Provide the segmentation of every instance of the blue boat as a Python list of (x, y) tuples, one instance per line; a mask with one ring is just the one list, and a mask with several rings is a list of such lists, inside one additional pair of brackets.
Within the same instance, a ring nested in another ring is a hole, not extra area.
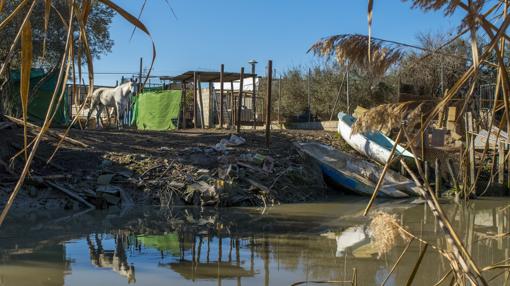
[[(349, 191), (356, 194), (367, 196), (371, 196), (383, 169), (378, 165), (337, 150), (330, 146), (314, 142), (300, 143), (294, 143), (299, 153), (307, 159), (311, 160), (319, 166), (325, 179), (331, 186)], [(404, 198), (417, 195), (417, 190), (418, 186), (412, 181), (401, 175), (391, 170), (387, 170), (383, 184), (378, 195), (382, 197), (399, 198)]]

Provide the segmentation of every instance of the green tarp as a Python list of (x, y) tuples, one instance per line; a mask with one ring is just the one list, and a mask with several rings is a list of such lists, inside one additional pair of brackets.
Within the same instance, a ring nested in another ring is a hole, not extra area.
[(135, 102), (133, 112), (132, 123), (136, 125), (138, 129), (145, 130), (154, 130), (159, 131), (176, 129), (180, 109), (181, 97), (181, 90), (171, 90), (173, 91), (145, 92), (135, 97)]
[[(44, 81), (40, 86), (36, 94), (29, 98), (29, 102), (28, 111), (29, 121), (36, 122), (40, 122), (44, 121), (49, 105), (52, 96), (56, 86), (58, 73), (54, 73), (51, 77), (45, 78), (47, 74), (41, 69), (31, 69), (30, 87), (31, 91), (40, 81), (44, 79)], [(68, 103), (67, 98), (67, 93), (65, 90), (61, 103), (58, 105), (56, 114), (53, 121), (53, 125), (65, 125), (68, 121), (69, 116), (66, 107)], [(11, 71), (11, 82), (12, 86), (11, 90), (12, 90), (16, 99), (19, 100), (19, 93), (20, 75), (19, 71)], [(17, 105), (21, 107), (21, 104)]]
[(151, 247), (156, 249), (160, 251), (166, 251), (170, 252), (173, 256), (180, 256), (180, 246), (179, 239), (176, 233), (170, 233), (163, 235), (143, 235), (137, 236), (141, 243), (147, 247)]

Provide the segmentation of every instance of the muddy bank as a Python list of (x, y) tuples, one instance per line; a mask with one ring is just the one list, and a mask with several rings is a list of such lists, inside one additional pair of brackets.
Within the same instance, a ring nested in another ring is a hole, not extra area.
[[(97, 208), (102, 209), (117, 205), (145, 204), (150, 205), (255, 206), (269, 206), (274, 204), (311, 201), (325, 197), (326, 190), (319, 171), (302, 159), (292, 147), (292, 141), (302, 141), (315, 140), (342, 148), (340, 140), (334, 133), (311, 131), (280, 131), (273, 134), (271, 149), (266, 148), (263, 134), (259, 132), (244, 132), (237, 137), (228, 131), (208, 130), (188, 130), (180, 132), (141, 132), (134, 130), (72, 130), (70, 136), (88, 147), (66, 141), (49, 165), (46, 161), (55, 148), (57, 140), (50, 136), (45, 139), (33, 164), (31, 174), (14, 204), (14, 208), (61, 208), (66, 209)], [(24, 162), (23, 155), (9, 161), (22, 148), (22, 128), (11, 125), (1, 130), (0, 158), (7, 166), (0, 166), (0, 198), (2, 205), (6, 202)], [(35, 133), (30, 133), (31, 140)]]

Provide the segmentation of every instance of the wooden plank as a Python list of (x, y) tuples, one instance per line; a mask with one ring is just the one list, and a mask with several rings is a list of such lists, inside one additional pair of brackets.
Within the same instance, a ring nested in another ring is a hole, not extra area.
[(95, 208), (95, 206), (90, 203), (74, 192), (55, 183), (50, 181), (46, 181), (46, 185), (47, 184), (56, 189), (59, 190), (75, 200), (82, 203), (88, 207), (91, 208)]
[(449, 107), (448, 108), (448, 118), (447, 118), (449, 122), (455, 122), (456, 120), (457, 112), (457, 108), (453, 106)]

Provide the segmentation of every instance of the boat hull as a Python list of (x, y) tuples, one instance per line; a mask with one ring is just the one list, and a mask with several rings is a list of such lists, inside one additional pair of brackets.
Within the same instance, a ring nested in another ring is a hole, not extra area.
[[(393, 145), (396, 143), (379, 131), (367, 133), (352, 134), (352, 126), (356, 120), (356, 118), (341, 112), (338, 115), (339, 120), (338, 127), (338, 132), (345, 141), (355, 150), (369, 158), (374, 160), (382, 164), (386, 164), (390, 156)], [(394, 155), (400, 155), (405, 161), (414, 161), (414, 155), (398, 144)]]
[[(337, 150), (329, 146), (318, 143), (310, 142), (312, 143), (295, 143), (301, 154), (312, 160), (318, 164), (326, 180), (330, 182), (334, 186), (338, 186), (349, 191), (360, 195), (371, 196), (374, 190), (378, 179), (382, 171), (381, 167), (377, 165)], [(383, 184), (378, 195), (382, 197), (405, 198), (416, 194), (415, 186), (413, 182), (402, 176), (390, 170), (388, 170)]]

